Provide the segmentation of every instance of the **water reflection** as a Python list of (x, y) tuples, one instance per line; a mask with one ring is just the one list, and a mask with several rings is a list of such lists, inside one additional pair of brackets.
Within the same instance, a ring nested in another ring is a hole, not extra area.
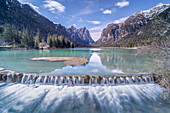
[(150, 73), (153, 69), (153, 65), (154, 61), (153, 60), (150, 56), (146, 55), (136, 55), (137, 51), (138, 50), (128, 50), (124, 51), (126, 50), (117, 49), (113, 49), (110, 51), (101, 51), (100, 57), (101, 57), (102, 64), (106, 66), (107, 68), (107, 69), (111, 70), (116, 69), (120, 70), (125, 73)]
[[(123, 66), (129, 64), (125, 62), (122, 62), (123, 58), (124, 57), (118, 56), (115, 54), (117, 53), (113, 54), (113, 57), (109, 57), (111, 56), (104, 54), (103, 56), (101, 53), (93, 52), (89, 60), (89, 63), (84, 66), (67, 66), (61, 69), (57, 69), (54, 71), (50, 73), (45, 73), (45, 75), (87, 75), (85, 74), (94, 75), (106, 75), (123, 74), (135, 74), (133, 73), (141, 74), (142, 72), (143, 71), (140, 72), (137, 70), (132, 69), (132, 66), (130, 67)], [(125, 64), (120, 64), (123, 63)]]
[[(0, 51), (0, 67), (4, 68), (7, 70), (12, 70), (17, 72), (28, 73), (40, 73), (44, 74), (65, 75), (83, 75), (87, 74), (92, 75), (106, 75), (121, 74), (148, 73), (152, 72), (153, 68), (154, 64), (153, 66), (154, 61), (153, 60), (150, 56), (146, 55), (141, 55), (137, 56), (135, 55), (137, 51), (137, 50), (118, 49), (112, 48), (108, 49), (92, 48), (76, 48), (72, 49), (64, 49), (46, 50), (44, 51), (40, 50), (36, 50), (14, 51)], [(89, 63), (83, 66), (73, 66), (75, 67), (63, 65), (63, 62), (59, 62), (37, 61), (31, 61), (30, 58), (34, 58), (35, 57), (79, 57), (89, 59)]]

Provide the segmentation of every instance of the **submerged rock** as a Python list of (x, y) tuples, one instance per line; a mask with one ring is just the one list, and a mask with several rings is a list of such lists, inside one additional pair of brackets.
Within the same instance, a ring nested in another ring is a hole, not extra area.
[(49, 61), (54, 62), (59, 61), (63, 61), (65, 65), (69, 65), (73, 66), (78, 65), (83, 65), (89, 62), (88, 61), (88, 60), (84, 58), (80, 58), (70, 57), (36, 57), (38, 58), (33, 58), (30, 60), (37, 61)]

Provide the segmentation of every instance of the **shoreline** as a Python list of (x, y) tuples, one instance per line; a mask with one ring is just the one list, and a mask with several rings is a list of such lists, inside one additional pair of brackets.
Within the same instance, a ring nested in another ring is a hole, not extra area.
[[(101, 48), (106, 49), (104, 48), (108, 49), (106, 48), (110, 49), (109, 48), (111, 49), (112, 48), (125, 49), (155, 49), (149, 46), (145, 46), (133, 47), (115, 47), (107, 46), (109, 47), (99, 46), (101, 47), (97, 46), (92, 46), (86, 47), (88, 46), (85, 47), (81, 47), (67, 48), (53, 48), (45, 49), (39, 48), (41, 49), (27, 48), (2, 48), (2, 52), (4, 50), (49, 50), (62, 49), (68, 49), (81, 48)], [(1, 47), (0, 50), (1, 52)]]

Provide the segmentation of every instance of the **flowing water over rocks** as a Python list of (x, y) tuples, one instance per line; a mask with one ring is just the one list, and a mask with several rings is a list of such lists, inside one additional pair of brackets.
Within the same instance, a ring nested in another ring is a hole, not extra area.
[(7, 85), (2, 84), (1, 82), (0, 87), (0, 112), (3, 113), (9, 113), (7, 112), (14, 113), (167, 113), (170, 109), (169, 107), (170, 103), (167, 103), (160, 98), (161, 93), (162, 89), (157, 85), (153, 83), (152, 84), (132, 85), (108, 86), (98, 86), (94, 87), (88, 86), (77, 86), (73, 87), (65, 86), (40, 85), (31, 85), (15, 84), (11, 83)]

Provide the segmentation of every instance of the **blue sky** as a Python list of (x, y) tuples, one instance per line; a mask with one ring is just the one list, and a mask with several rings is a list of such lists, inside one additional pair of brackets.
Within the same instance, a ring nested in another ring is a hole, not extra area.
[(102, 29), (106, 27), (108, 23), (118, 23), (123, 21), (129, 16), (137, 12), (137, 11), (146, 10), (151, 8), (160, 3), (162, 3), (169, 4), (170, 2), (169, 0), (18, 0), (22, 3), (26, 3), (33, 7), (39, 13), (55, 23), (59, 23), (67, 27), (73, 25), (77, 28), (84, 27), (84, 26), (89, 30), (91, 35), (94, 40), (96, 40), (100, 37)]

